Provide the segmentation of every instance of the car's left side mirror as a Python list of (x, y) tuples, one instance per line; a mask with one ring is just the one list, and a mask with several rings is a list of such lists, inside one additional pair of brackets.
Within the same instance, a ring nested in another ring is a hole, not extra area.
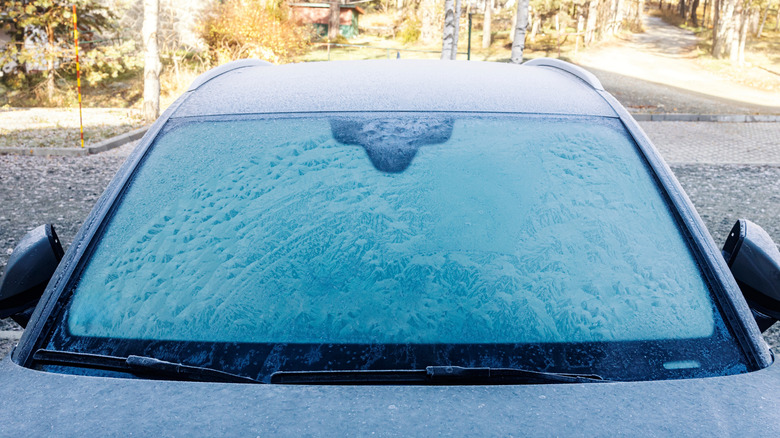
[(8, 261), (0, 288), (0, 318), (10, 317), (22, 326), (26, 326), (33, 311), (64, 254), (63, 249), (53, 226), (46, 224), (38, 227), (26, 234), (15, 248)]
[(780, 252), (769, 235), (759, 226), (745, 219), (739, 219), (733, 227), (723, 247), (723, 255), (747, 302), (762, 332), (769, 328), (775, 322), (780, 319)]

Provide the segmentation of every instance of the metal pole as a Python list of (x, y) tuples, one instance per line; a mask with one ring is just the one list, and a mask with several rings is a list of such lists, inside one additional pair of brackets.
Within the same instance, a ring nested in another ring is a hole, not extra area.
[(467, 56), (467, 60), (470, 60), (471, 48), (472, 23), (472, 17), (473, 13), (469, 11), (468, 16), (468, 37)]
[(84, 148), (83, 122), (82, 115), (82, 102), (80, 80), (80, 68), (78, 48), (78, 36), (77, 25), (76, 6), (74, 3), (73, 8), (73, 20), (74, 32), (75, 52), (77, 67), (77, 84), (78, 96), (79, 108), (80, 128), (81, 148)]

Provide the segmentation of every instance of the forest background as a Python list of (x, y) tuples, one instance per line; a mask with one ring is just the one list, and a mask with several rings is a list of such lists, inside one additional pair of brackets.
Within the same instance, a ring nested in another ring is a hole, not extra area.
[[(643, 14), (662, 16), (667, 22), (695, 31), (699, 38), (697, 53), (703, 67), (736, 77), (747, 68), (761, 68), (780, 76), (780, 0), (472, 0), (459, 0), (460, 10), (457, 15), (457, 59), (464, 59), (470, 45), (470, 59), (509, 62), (512, 58), (513, 39), (522, 34), (525, 47), (524, 59), (547, 55), (575, 62), (580, 52), (632, 32), (642, 32)], [(356, 3), (366, 12), (360, 16), (360, 37), (348, 40), (340, 36), (317, 36), (311, 27), (294, 21), (288, 1), (282, 0), (159, 0), (157, 39), (161, 64), (159, 80), (163, 108), (183, 92), (198, 74), (227, 61), (250, 57), (281, 63), (332, 59), (409, 58), (439, 58), (446, 30), (445, 7), (452, 8), (453, 0), (363, 0)], [(144, 57), (144, 0), (1, 0), (0, 5), (0, 107), (73, 107), (78, 105), (71, 5), (76, 4), (81, 42), (80, 65), (84, 106), (140, 109), (143, 103)]]

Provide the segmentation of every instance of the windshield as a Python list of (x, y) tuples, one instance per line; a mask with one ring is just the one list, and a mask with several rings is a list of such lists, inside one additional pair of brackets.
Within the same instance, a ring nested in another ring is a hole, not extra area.
[[(97, 338), (119, 350), (165, 345), (162, 358), (170, 360), (174, 350), (203, 348), (202, 358), (215, 354), (214, 345), (234, 349), (237, 358), (209, 357), (207, 362), (256, 361), (237, 371), (263, 379), (276, 370), (322, 369), (413, 368), (430, 365), (515, 366), (569, 372), (606, 372), (611, 379), (651, 378), (659, 374), (711, 375), (744, 370), (696, 262), (651, 174), (619, 121), (611, 119), (447, 114), (341, 114), (298, 117), (216, 118), (169, 122), (129, 185), (83, 271), (53, 342), (60, 349), (78, 338), (80, 350)], [(631, 360), (644, 365), (632, 370), (610, 361)], [(700, 352), (722, 350), (729, 351), (714, 361)], [(577, 360), (565, 356), (579, 350)]]

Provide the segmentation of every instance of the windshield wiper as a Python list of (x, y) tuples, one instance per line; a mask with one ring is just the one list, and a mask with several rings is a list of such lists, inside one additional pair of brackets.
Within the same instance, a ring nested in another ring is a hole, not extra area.
[(234, 383), (264, 383), (254, 379), (214, 369), (165, 361), (149, 357), (131, 355), (127, 357), (120, 357), (86, 353), (40, 349), (34, 353), (33, 359), (41, 363), (91, 368), (123, 372), (152, 377), (166, 377), (176, 380)]
[[(365, 385), (412, 384), (423, 385), (487, 385), (512, 384), (589, 383), (608, 382), (598, 375), (542, 372), (512, 368), (463, 367), (454, 366), (429, 366), (424, 369), (404, 370), (334, 370), (312, 371), (279, 371), (271, 375), (271, 384)], [(39, 349), (35, 353), (32, 358), (39, 363), (91, 368), (123, 372), (144, 376), (165, 377), (177, 380), (234, 383), (264, 383), (258, 380), (214, 369), (166, 361), (148, 357), (131, 355), (127, 357), (122, 357), (76, 352)]]
[(317, 384), (340, 385), (427, 384), (440, 385), (478, 385), (523, 384), (578, 383), (600, 383), (608, 381), (597, 375), (585, 374), (553, 373), (510, 368), (465, 367), (453, 366), (429, 366), (424, 369), (408, 370), (344, 370), (302, 371), (280, 371), (271, 375), (271, 384)]

